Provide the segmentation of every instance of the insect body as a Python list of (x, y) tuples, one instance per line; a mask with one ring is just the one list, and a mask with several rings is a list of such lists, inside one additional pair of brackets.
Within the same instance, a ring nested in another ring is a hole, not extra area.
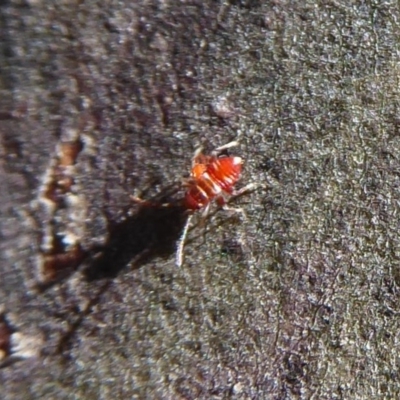
[(184, 199), (184, 207), (190, 210), (197, 210), (203, 208), (207, 209), (211, 201), (215, 200), (221, 205), (225, 204), (224, 195), (233, 193), (233, 188), (239, 179), (243, 162), (240, 157), (226, 157), (220, 158), (214, 155), (210, 156), (200, 154), (194, 157), (191, 175), (191, 179), (187, 182), (188, 189)]
[[(218, 148), (209, 156), (202, 154), (200, 150), (196, 152), (193, 159), (190, 179), (186, 183), (188, 189), (183, 200), (183, 206), (189, 211), (195, 211), (204, 208), (203, 215), (208, 213), (209, 206), (212, 201), (216, 200), (218, 204), (226, 207), (226, 202), (225, 198), (227, 195), (238, 196), (252, 188), (252, 185), (246, 186), (238, 191), (234, 191), (234, 186), (240, 177), (243, 161), (240, 157), (234, 156), (228, 156), (220, 157), (218, 152), (237, 145), (237, 142), (231, 142)], [(177, 266), (181, 266), (183, 261), (183, 250), (184, 244), (192, 217), (190, 214), (178, 244), (176, 262)], [(243, 213), (243, 209), (235, 209), (235, 211), (239, 211)]]
[[(234, 141), (216, 149), (211, 155), (204, 155), (201, 150), (197, 150), (192, 161), (192, 167), (190, 177), (185, 183), (187, 190), (182, 202), (182, 207), (191, 215), (189, 215), (180, 238), (177, 245), (176, 265), (181, 267), (183, 260), (183, 247), (188, 233), (191, 220), (195, 211), (203, 209), (203, 216), (207, 215), (211, 202), (215, 200), (220, 205), (227, 209), (226, 200), (228, 196), (234, 197), (239, 196), (253, 188), (252, 184), (246, 186), (237, 191), (233, 189), (240, 177), (243, 162), (242, 158), (235, 156), (220, 156), (221, 151), (238, 145), (238, 142)], [(141, 204), (152, 204), (131, 195), (132, 200)], [(173, 204), (167, 203), (160, 206), (167, 207)], [(238, 211), (244, 214), (243, 209), (232, 209)]]

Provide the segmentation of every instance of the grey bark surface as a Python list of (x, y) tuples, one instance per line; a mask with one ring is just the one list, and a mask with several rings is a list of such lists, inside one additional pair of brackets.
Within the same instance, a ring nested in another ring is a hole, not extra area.
[[(400, 399), (398, 346), (400, 281), (399, 194), (400, 5), (394, 1), (154, 1), (54, 2), (12, 0), (0, 2), (0, 383), (2, 399)], [(185, 247), (184, 266), (174, 266), (175, 246), (187, 217), (180, 207), (143, 207), (131, 201), (130, 194), (160, 202), (178, 200), (183, 194), (181, 179), (189, 174), (193, 151), (201, 145), (207, 152), (238, 137), (241, 145), (230, 152), (245, 158), (244, 172), (238, 188), (252, 181), (258, 185), (253, 192), (236, 200), (233, 205), (244, 209), (246, 218), (221, 210), (211, 213), (204, 226), (197, 216)]]

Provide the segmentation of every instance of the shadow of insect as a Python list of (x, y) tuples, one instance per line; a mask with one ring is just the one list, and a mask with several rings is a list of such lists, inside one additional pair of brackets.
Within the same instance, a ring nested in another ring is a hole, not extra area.
[(176, 246), (188, 217), (186, 210), (180, 204), (172, 205), (166, 207), (158, 206), (140, 205), (138, 211), (121, 222), (110, 223), (108, 228), (109, 238), (100, 251), (93, 255), (84, 273), (88, 281), (106, 278), (113, 278), (124, 268), (128, 266), (136, 270), (156, 257), (167, 257), (176, 252)]

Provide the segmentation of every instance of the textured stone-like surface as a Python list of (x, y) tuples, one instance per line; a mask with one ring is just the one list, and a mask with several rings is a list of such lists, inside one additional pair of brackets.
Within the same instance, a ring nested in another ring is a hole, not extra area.
[[(399, 60), (400, 10), (397, 2), (344, 2), (170, 1), (50, 2), (9, 0), (0, 5), (1, 58), (0, 63), (0, 384), (4, 399), (120, 399), (250, 399), (283, 399), (304, 398), (333, 399), (398, 398), (399, 237)], [(242, 183), (257, 182), (257, 191), (236, 201), (246, 212), (247, 220), (220, 211), (190, 232), (182, 269), (174, 266), (174, 248), (185, 218), (179, 208), (141, 208), (130, 201), (129, 194), (164, 200), (179, 197), (179, 180), (188, 173), (193, 150), (202, 144), (209, 150), (239, 136), (242, 144), (235, 152), (246, 160)]]

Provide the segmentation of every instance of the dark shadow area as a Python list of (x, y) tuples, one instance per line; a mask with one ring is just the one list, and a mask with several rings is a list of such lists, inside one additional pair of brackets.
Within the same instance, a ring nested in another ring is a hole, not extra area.
[(135, 214), (118, 223), (110, 222), (108, 227), (109, 239), (102, 248), (91, 249), (86, 256), (86, 267), (84, 274), (90, 283), (102, 279), (106, 280), (95, 290), (96, 295), (92, 296), (87, 306), (73, 323), (57, 345), (57, 353), (61, 354), (68, 348), (70, 341), (86, 316), (91, 313), (93, 305), (97, 303), (100, 298), (112, 283), (114, 278), (119, 274), (121, 270), (129, 266), (134, 269), (138, 269), (155, 257), (167, 257), (176, 252), (176, 242), (180, 237), (188, 217), (186, 210), (179, 203), (163, 206), (158, 200), (152, 203), (141, 205)]
[(153, 258), (158, 256), (165, 257), (169, 256), (176, 251), (176, 243), (180, 236), (188, 216), (185, 210), (181, 205), (172, 205), (168, 207), (145, 205), (140, 207), (138, 213), (129, 217), (120, 223), (110, 224), (109, 231), (109, 240), (101, 251), (95, 255), (85, 271), (86, 279), (90, 281), (106, 278), (113, 278), (129, 263), (135, 270)]

